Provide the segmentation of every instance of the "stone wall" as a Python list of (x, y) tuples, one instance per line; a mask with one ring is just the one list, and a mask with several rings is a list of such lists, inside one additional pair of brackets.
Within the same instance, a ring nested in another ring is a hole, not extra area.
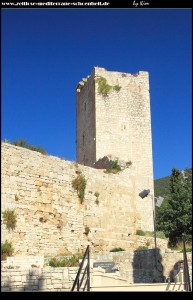
[[(157, 249), (157, 255), (156, 253), (157, 263), (157, 268), (155, 262), (155, 254), (154, 250), (150, 249), (148, 250), (111, 252), (91, 254), (91, 258), (95, 261), (101, 261), (103, 262), (108, 261), (112, 261), (116, 263), (120, 270), (120, 276), (127, 279), (129, 283), (142, 283), (163, 282), (170, 277), (170, 281), (174, 282), (176, 274), (180, 271), (180, 261), (183, 260), (183, 253), (178, 251), (172, 251), (168, 249)], [(192, 282), (192, 253), (187, 253), (187, 256), (191, 278)]]
[[(40, 153), (6, 143), (2, 143), (2, 212), (7, 209), (14, 209), (17, 216), (16, 229), (8, 231), (3, 223), (2, 228), (2, 242), (7, 240), (12, 242), (14, 249), (14, 255), (36, 255), (53, 256), (80, 252), (84, 252), (88, 244), (90, 243), (92, 251), (108, 251), (115, 247), (121, 247), (125, 249), (136, 249), (140, 243), (135, 234), (137, 229), (147, 230), (141, 224), (144, 217), (144, 208), (142, 204), (141, 209), (136, 210), (139, 201), (145, 205), (146, 227), (151, 227), (153, 220), (151, 215), (148, 216), (148, 205), (151, 205), (151, 199), (143, 200), (137, 197), (135, 168), (132, 166), (117, 174), (106, 174), (103, 170), (99, 170), (84, 166), (55, 157), (44, 155)], [(87, 180), (84, 203), (81, 204), (76, 192), (72, 187), (72, 181), (80, 171)], [(85, 227), (89, 227), (90, 231), (87, 235), (85, 231)], [(96, 197), (96, 192), (100, 195)]]
[(55, 268), (47, 267), (42, 269), (34, 268), (27, 270), (2, 270), (1, 275), (1, 292), (12, 292), (16, 291), (21, 292), (45, 292), (43, 291), (62, 292), (69, 291), (72, 287), (74, 281), (79, 267), (61, 268)]
[[(116, 159), (127, 162), (131, 161), (136, 173), (135, 184), (138, 195), (143, 189), (150, 189), (152, 197), (154, 193), (153, 178), (153, 170), (152, 147), (151, 124), (149, 84), (149, 73), (141, 71), (136, 74), (109, 71), (103, 68), (95, 67), (91, 75), (84, 79), (78, 84), (77, 89), (77, 161), (82, 164), (93, 167), (94, 163), (105, 156), (109, 156), (114, 160)], [(153, 227), (152, 223), (147, 226), (147, 216), (151, 219), (152, 209), (151, 199), (146, 198), (140, 201), (136, 201), (136, 212), (139, 212), (145, 208), (145, 212), (141, 219), (141, 226), (147, 230), (152, 231)], [(106, 78), (107, 84), (112, 87), (108, 94), (105, 96), (98, 91), (99, 81), (100, 78)], [(116, 85), (121, 90), (115, 90)]]

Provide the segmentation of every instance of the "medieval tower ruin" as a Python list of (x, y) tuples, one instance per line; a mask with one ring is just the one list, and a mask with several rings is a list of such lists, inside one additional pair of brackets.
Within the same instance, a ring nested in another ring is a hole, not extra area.
[(149, 81), (148, 72), (141, 71), (136, 74), (131, 74), (119, 72), (109, 71), (103, 68), (95, 67), (91, 75), (79, 82), (77, 89), (77, 118), (76, 116), (77, 124), (76, 128), (77, 132), (77, 162), (84, 165), (93, 167), (95, 162), (105, 156), (109, 156), (120, 161), (131, 162), (136, 172), (136, 183), (138, 192), (148, 187), (153, 195), (153, 174), (152, 151), (151, 123), (150, 108)]
[[(95, 67), (91, 75), (79, 82), (77, 89), (77, 127), (77, 162), (92, 167), (97, 160), (107, 155), (117, 158), (126, 162), (131, 161), (137, 168), (139, 174), (143, 173), (146, 176), (152, 177), (152, 150), (151, 129), (150, 108), (149, 83), (148, 72), (140, 72), (137, 74), (130, 74), (118, 72), (110, 72), (103, 68)], [(100, 92), (100, 83), (102, 87)]]

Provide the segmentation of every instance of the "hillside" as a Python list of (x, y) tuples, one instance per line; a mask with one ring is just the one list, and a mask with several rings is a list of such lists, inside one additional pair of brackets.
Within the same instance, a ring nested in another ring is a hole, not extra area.
[[(170, 180), (170, 176), (169, 176), (155, 180), (154, 181), (154, 191), (155, 197), (161, 196), (163, 197), (169, 194), (169, 188)], [(188, 168), (190, 169), (186, 169), (185, 172), (192, 173), (192, 168)]]

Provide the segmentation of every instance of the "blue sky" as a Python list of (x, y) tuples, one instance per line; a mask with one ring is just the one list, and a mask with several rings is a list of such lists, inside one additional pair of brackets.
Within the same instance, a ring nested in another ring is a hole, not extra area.
[(77, 84), (82, 78), (90, 74), (95, 66), (103, 67), (110, 71), (117, 71), (129, 73), (135, 73), (139, 71), (148, 71), (150, 78), (150, 92), (152, 127), (154, 178), (156, 179), (170, 175), (173, 166), (181, 170), (192, 167), (192, 113), (191, 77), (192, 65), (192, 42), (191, 38), (192, 14), (190, 9), (27, 9), (2, 9), (1, 13), (2, 53), (2, 105), (2, 134), (1, 139), (12, 141), (23, 137), (30, 144), (40, 146), (46, 149), (48, 154), (65, 158), (72, 161), (76, 161), (76, 99), (75, 90)]

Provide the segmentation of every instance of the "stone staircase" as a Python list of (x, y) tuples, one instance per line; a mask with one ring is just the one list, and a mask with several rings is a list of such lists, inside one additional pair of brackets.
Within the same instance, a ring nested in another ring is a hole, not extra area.
[(93, 273), (91, 275), (91, 285), (90, 290), (93, 291), (126, 291), (130, 292), (135, 291), (154, 291), (156, 292), (161, 291), (172, 292), (181, 291), (185, 291), (183, 282), (169, 283), (135, 283), (131, 284), (127, 279), (123, 278), (118, 274), (120, 273), (105, 273), (105, 269), (93, 269)]
[[(129, 257), (128, 253), (123, 252), (113, 253), (101, 253), (91, 254), (90, 264), (91, 268), (91, 291), (185, 291), (185, 286), (184, 282), (183, 269), (178, 269), (174, 279), (175, 282), (170, 282), (169, 277), (167, 282), (163, 282), (164, 279), (163, 272), (161, 272), (161, 277), (158, 271), (156, 271), (154, 263), (150, 264), (152, 260), (152, 253), (147, 251), (144, 254), (146, 258), (144, 263), (143, 255), (141, 262), (141, 258), (137, 256), (135, 260), (136, 263), (134, 265), (133, 257)], [(118, 271), (115, 272), (107, 269), (108, 265), (113, 264), (113, 263), (117, 266), (119, 266)], [(189, 266), (190, 280), (192, 286), (192, 266), (190, 261)], [(157, 283), (152, 279), (156, 279)]]

